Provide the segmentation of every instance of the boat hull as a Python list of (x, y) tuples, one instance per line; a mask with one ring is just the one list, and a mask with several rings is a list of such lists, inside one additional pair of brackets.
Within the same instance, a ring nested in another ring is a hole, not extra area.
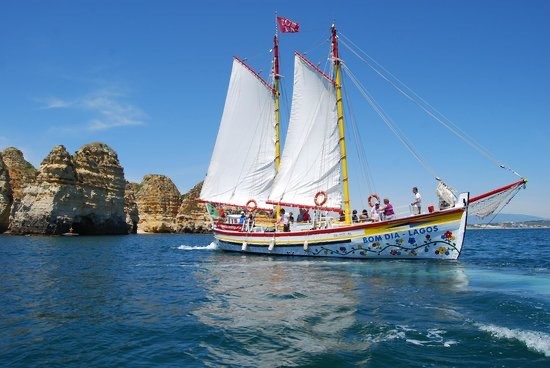
[(220, 229), (214, 229), (214, 234), (219, 248), (226, 251), (261, 254), (295, 256), (324, 257), (335, 257), (365, 259), (439, 259), (454, 260), (460, 256), (464, 238), (467, 213), (466, 207), (388, 221), (373, 223), (364, 223), (332, 228), (290, 232), (243, 232)]

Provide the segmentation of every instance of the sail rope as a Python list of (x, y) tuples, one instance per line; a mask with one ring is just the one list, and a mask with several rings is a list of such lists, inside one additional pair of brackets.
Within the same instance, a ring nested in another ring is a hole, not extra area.
[(345, 63), (342, 63), (342, 68), (346, 73), (346, 74), (361, 94), (367, 101), (372, 108), (380, 117), (389, 128), (409, 151), (420, 163), (425, 169), (435, 177), (436, 177), (436, 173), (423, 156), (405, 136), (388, 115), (365, 88), (347, 66)]
[[(368, 191), (367, 193), (377, 193), (376, 187), (372, 177), (369, 162), (363, 144), (351, 144), (355, 149), (355, 153), (359, 163), (361, 182), (366, 183)], [(358, 126), (357, 119), (353, 110), (349, 95), (345, 94), (348, 121), (351, 123), (346, 125), (351, 127), (352, 139), (356, 142), (363, 142), (360, 131)], [(366, 198), (361, 198), (362, 207), (366, 206)], [(342, 84), (345, 85), (345, 78), (342, 78)]]
[(377, 74), (391, 85), (400, 93), (416, 105), (440, 124), (487, 159), (495, 164), (499, 167), (511, 172), (519, 177), (522, 177), (515, 171), (502, 164), (484, 148), (472, 138), (470, 137), (448, 118), (423, 99), (404, 83), (387, 70), (354, 43), (350, 39), (340, 32), (340, 36), (346, 40), (340, 40), (342, 45), (366, 64)]

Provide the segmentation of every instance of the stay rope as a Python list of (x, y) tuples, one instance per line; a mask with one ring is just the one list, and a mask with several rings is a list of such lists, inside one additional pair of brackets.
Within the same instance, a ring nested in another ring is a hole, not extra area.
[(380, 117), (388, 127), (409, 151), (420, 163), (425, 169), (435, 177), (436, 174), (432, 167), (428, 164), (427, 160), (423, 157), (421, 153), (417, 151), (413, 145), (393, 122), (389, 116), (385, 112), (382, 108), (364, 87), (347, 66), (342, 62), (342, 67), (346, 72), (347, 75), (361, 94), (373, 109)]
[(359, 59), (369, 66), (372, 70), (396, 89), (400, 93), (408, 99), (448, 130), (487, 159), (495, 164), (499, 167), (509, 171), (521, 178), (521, 175), (512, 169), (502, 164), (483, 147), (458, 127), (448, 118), (423, 99), (404, 83), (387, 70), (354, 43), (340, 31), (340, 36), (346, 40), (340, 39), (340, 43)]

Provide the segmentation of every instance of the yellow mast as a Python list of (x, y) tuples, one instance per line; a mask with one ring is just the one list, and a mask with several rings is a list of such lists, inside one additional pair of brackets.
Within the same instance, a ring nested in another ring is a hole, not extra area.
[(280, 78), (279, 71), (278, 48), (278, 38), (275, 34), (274, 41), (274, 85), (273, 87), (275, 91), (274, 95), (275, 101), (275, 162), (275, 166), (277, 172), (280, 164), (280, 105), (279, 107), (280, 101), (279, 82)]
[(345, 219), (345, 224), (351, 224), (351, 212), (349, 192), (349, 185), (346, 150), (345, 137), (345, 131), (343, 111), (343, 102), (341, 84), (341, 66), (338, 52), (337, 35), (335, 26), (332, 24), (332, 47), (334, 63), (336, 97), (338, 121), (340, 141), (339, 141), (341, 160), (342, 178), (344, 203)]
[[(280, 165), (280, 101), (279, 82), (280, 78), (279, 71), (278, 39), (277, 31), (274, 37), (273, 74), (274, 72), (274, 94), (275, 112), (274, 110), (275, 118), (275, 167), (277, 173)], [(275, 214), (275, 220), (278, 221), (280, 214), (280, 207), (276, 205)]]

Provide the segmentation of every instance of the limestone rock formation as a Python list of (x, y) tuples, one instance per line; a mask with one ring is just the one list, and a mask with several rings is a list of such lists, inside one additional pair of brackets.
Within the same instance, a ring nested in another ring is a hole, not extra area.
[(26, 187), (21, 198), (14, 202), (10, 224), (10, 232), (17, 234), (58, 234), (69, 231), (78, 206), (82, 199), (75, 186), (76, 178), (70, 156), (63, 146), (56, 146), (42, 162), (36, 179)]
[(9, 175), (8, 170), (3, 161), (2, 155), (0, 152), (0, 233), (2, 233), (8, 228), (9, 222), (9, 217), (11, 206), (13, 202), (13, 196), (10, 183), (10, 179)]
[(176, 232), (177, 230), (175, 219), (181, 202), (181, 196), (179, 191), (170, 178), (163, 175), (145, 175), (139, 189), (135, 195), (139, 213), (138, 231), (143, 232), (152, 232), (157, 233)]
[(200, 233), (209, 232), (210, 221), (206, 211), (204, 203), (196, 201), (199, 197), (203, 182), (200, 182), (187, 193), (186, 194), (179, 209), (176, 219), (177, 228), (178, 232), (191, 233)]
[(83, 146), (72, 158), (63, 146), (56, 146), (42, 162), (36, 180), (24, 189), (22, 198), (13, 205), (10, 222), (9, 231), (16, 234), (60, 234), (71, 231), (84, 235), (93, 234), (127, 234), (126, 216), (124, 211), (126, 182), (116, 154), (110, 147), (101, 143), (93, 143)]
[(132, 234), (136, 234), (137, 233), (139, 218), (139, 212), (138, 207), (136, 201), (135, 194), (139, 188), (139, 185), (136, 183), (127, 182), (125, 192), (125, 207), (126, 221), (128, 228), (128, 232)]
[(37, 171), (30, 163), (25, 160), (22, 152), (18, 149), (13, 147), (8, 147), (2, 153), (2, 159), (8, 171), (11, 189), (14, 201), (20, 200), (23, 196), (24, 188), (32, 183), (36, 177)]
[(75, 229), (78, 233), (90, 234), (127, 234), (126, 216), (124, 211), (125, 205), (125, 194), (126, 182), (123, 169), (120, 164), (117, 154), (106, 144), (98, 143), (85, 145), (73, 155), (73, 159), (80, 188), (85, 199), (79, 215), (75, 220), (79, 225)]

